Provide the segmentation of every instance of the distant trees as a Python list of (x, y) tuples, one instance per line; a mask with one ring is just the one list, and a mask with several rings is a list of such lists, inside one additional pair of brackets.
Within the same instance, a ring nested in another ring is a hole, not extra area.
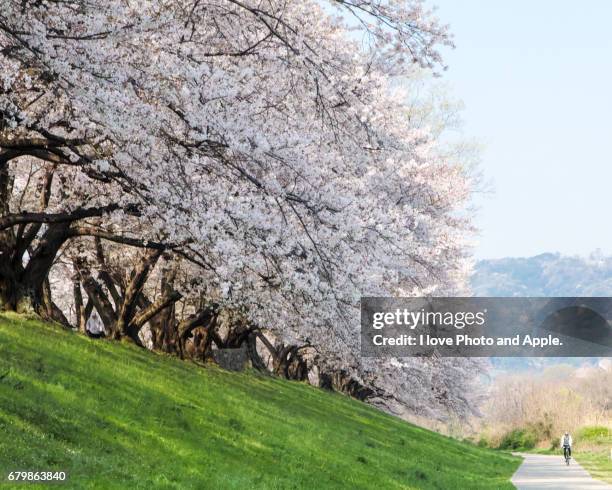
[(496, 446), (503, 442), (503, 437), (515, 431), (527, 432), (534, 444), (558, 444), (559, 437), (566, 430), (576, 433), (580, 428), (588, 426), (609, 426), (612, 415), (612, 371), (609, 361), (602, 361), (599, 365), (577, 368), (566, 365), (553, 365), (540, 373), (528, 372), (517, 375), (507, 375), (496, 378), (491, 388), (490, 398), (483, 408), (484, 417), (480, 424), (483, 433), (491, 445)]
[(187, 351), (205, 360), (211, 349), (249, 344), (254, 364), (301, 380), (314, 365), (324, 374), (343, 372), (341, 386), (371, 386), (371, 395), (463, 413), (471, 409), (465, 390), (473, 376), (473, 363), (441, 360), (365, 363), (359, 358), (358, 301), (360, 294), (411, 295), (451, 293), (461, 289), (466, 271), (464, 237), (470, 230), (470, 220), (461, 210), (471, 190), (471, 179), (462, 162), (444, 151), (422, 118), (409, 119), (413, 106), (393, 86), (400, 77), (413, 77), (415, 66), (440, 67), (437, 45), (451, 44), (446, 29), (418, 2), (330, 1), (331, 6), (355, 17), (368, 45), (360, 46), (346, 35), (347, 26), (317, 2), (159, 1), (75, 0), (0, 2), (0, 309), (35, 312), (86, 332), (90, 315), (100, 317), (106, 336), (184, 355)]

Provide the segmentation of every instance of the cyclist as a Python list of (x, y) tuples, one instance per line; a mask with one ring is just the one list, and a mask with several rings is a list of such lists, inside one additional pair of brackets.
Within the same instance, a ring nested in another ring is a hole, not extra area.
[(564, 458), (572, 457), (571, 456), (572, 437), (567, 430), (561, 438), (560, 443), (560, 444), (563, 449), (564, 454)]

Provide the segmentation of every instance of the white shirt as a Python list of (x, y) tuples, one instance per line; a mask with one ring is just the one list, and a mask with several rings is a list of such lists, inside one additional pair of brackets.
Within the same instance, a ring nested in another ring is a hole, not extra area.
[[(562, 448), (565, 444), (565, 435), (562, 435), (560, 441), (560, 445)], [(568, 435), (568, 440), (570, 448), (571, 447), (573, 442), (572, 439), (571, 435)]]

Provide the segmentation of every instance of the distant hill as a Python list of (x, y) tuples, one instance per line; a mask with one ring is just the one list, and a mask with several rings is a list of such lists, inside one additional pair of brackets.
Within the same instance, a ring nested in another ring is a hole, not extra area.
[[(471, 283), (473, 295), (483, 297), (544, 297), (567, 296), (612, 296), (612, 257), (608, 257), (596, 252), (587, 257), (569, 257), (554, 253), (548, 253), (526, 258), (506, 258), (478, 261)], [(575, 366), (597, 363), (601, 358), (495, 358), (491, 360), (493, 367), (492, 375), (502, 372), (533, 370), (540, 370), (555, 364), (569, 364)]]
[(563, 296), (612, 296), (612, 258), (595, 253), (587, 257), (570, 257), (552, 253), (547, 253), (527, 258), (507, 258), (478, 261), (471, 283), (475, 296), (542, 296), (546, 297)]

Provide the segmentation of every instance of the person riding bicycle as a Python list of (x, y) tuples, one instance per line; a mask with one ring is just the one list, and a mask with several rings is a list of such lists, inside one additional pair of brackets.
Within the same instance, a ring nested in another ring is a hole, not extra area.
[(564, 458), (572, 457), (571, 456), (572, 437), (567, 430), (561, 438), (560, 443), (560, 444), (563, 449), (564, 453)]

